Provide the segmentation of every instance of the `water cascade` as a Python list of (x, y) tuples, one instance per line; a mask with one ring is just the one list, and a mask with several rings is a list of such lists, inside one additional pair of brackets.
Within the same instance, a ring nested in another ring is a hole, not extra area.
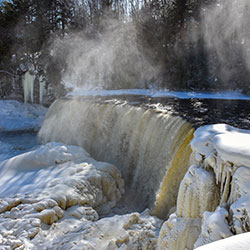
[(180, 117), (171, 115), (166, 111), (153, 110), (121, 102), (98, 101), (76, 97), (73, 98), (66, 98), (55, 101), (48, 112), (42, 127), (39, 133), (39, 137), (42, 143), (46, 143), (50, 141), (62, 142), (68, 144), (81, 146), (91, 154), (95, 159), (112, 163), (119, 168), (125, 181), (126, 196), (123, 198), (125, 203), (131, 205), (130, 209), (136, 209), (141, 210), (147, 207), (151, 208), (154, 214), (162, 218), (166, 218), (168, 212), (176, 203), (177, 196), (179, 185), (188, 168), (189, 160), (191, 150), (189, 143), (193, 136), (193, 131), (192, 126)]
[(34, 101), (34, 87), (35, 75), (30, 74), (30, 73), (31, 72), (27, 71), (24, 76), (23, 81), (24, 97), (24, 101), (26, 102), (31, 101), (32, 104)]

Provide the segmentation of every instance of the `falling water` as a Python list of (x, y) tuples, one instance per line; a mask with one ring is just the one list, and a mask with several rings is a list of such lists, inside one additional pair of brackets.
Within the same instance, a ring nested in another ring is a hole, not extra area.
[(151, 208), (155, 214), (162, 218), (166, 217), (168, 212), (171, 207), (175, 207), (179, 184), (187, 170), (189, 158), (191, 151), (189, 143), (192, 138), (193, 132), (191, 125), (178, 116), (173, 116), (167, 112), (133, 106), (129, 104), (123, 103), (98, 102), (75, 97), (71, 99), (61, 99), (56, 101), (50, 108), (48, 112), (43, 125), (39, 133), (40, 140), (44, 143), (51, 141), (57, 141), (80, 146), (86, 149), (92, 156), (98, 160), (105, 161), (115, 164), (120, 170), (125, 180), (126, 186), (126, 197), (123, 198), (139, 210), (143, 209), (147, 207)]

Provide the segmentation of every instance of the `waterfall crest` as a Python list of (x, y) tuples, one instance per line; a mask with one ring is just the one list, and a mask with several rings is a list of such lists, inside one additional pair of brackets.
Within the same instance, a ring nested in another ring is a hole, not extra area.
[(129, 199), (129, 203), (135, 205), (137, 209), (151, 208), (155, 214), (162, 218), (166, 217), (169, 209), (175, 205), (178, 191), (179, 184), (187, 170), (189, 157), (191, 151), (189, 143), (193, 135), (193, 130), (191, 125), (178, 116), (173, 116), (165, 111), (160, 111), (139, 107), (124, 103), (118, 103), (103, 101), (99, 102), (87, 99), (74, 97), (70, 99), (61, 99), (54, 102), (48, 112), (42, 127), (39, 133), (39, 138), (42, 143), (46, 143), (50, 141), (62, 142), (68, 144), (81, 146), (91, 154), (96, 160), (109, 162), (116, 165), (120, 170), (125, 181), (126, 189), (126, 197), (123, 199)]

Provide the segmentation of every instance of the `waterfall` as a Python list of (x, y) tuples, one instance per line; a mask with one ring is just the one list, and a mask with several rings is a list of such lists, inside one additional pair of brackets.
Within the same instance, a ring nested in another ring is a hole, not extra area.
[(193, 131), (192, 126), (180, 117), (172, 115), (165, 111), (159, 111), (123, 103), (106, 102), (74, 97), (70, 99), (66, 98), (55, 101), (51, 106), (48, 112), (39, 134), (39, 138), (42, 143), (53, 141), (62, 142), (68, 144), (81, 146), (91, 154), (95, 159), (112, 163), (116, 165), (120, 170), (125, 181), (126, 189), (126, 196), (124, 199), (139, 210), (149, 207), (154, 214), (162, 218), (166, 218), (169, 210), (176, 205), (177, 196), (179, 185), (188, 168), (189, 158), (191, 151), (189, 143), (193, 135)]
[(24, 102), (32, 101), (31, 102), (32, 104), (34, 101), (34, 87), (35, 75), (31, 75), (29, 71), (27, 71), (24, 76), (23, 82), (24, 96)]

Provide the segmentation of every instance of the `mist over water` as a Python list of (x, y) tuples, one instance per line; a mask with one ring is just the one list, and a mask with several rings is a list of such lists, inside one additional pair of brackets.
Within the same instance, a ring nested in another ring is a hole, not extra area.
[[(199, 69), (203, 69), (209, 73), (201, 77), (194, 87), (198, 89), (203, 89), (202, 82), (207, 77), (210, 82), (207, 90), (224, 89), (247, 89), (248, 84), (247, 80), (250, 76), (250, 34), (249, 29), (250, 17), (249, 13), (250, 7), (250, 2), (246, 0), (231, 0), (225, 1), (212, 1), (211, 5), (206, 4), (200, 10), (200, 21), (186, 19), (185, 36), (176, 37), (176, 45), (168, 50), (161, 50), (158, 46), (167, 46), (163, 42), (152, 48), (143, 41), (142, 34), (136, 23), (131, 20), (126, 22), (113, 18), (109, 15), (104, 15), (97, 26), (89, 26), (80, 32), (67, 34), (62, 38), (54, 39), (51, 49), (51, 54), (66, 65), (61, 73), (62, 81), (66, 88), (101, 89), (114, 89), (147, 88), (153, 86), (157, 88), (168, 88), (170, 84), (179, 86), (175, 79), (181, 79), (185, 81), (191, 81), (195, 74), (199, 75)], [(194, 69), (185, 67), (180, 72), (178, 68), (180, 64), (192, 64), (192, 54), (196, 54), (199, 62)], [(199, 48), (201, 41), (205, 53), (201, 53), (193, 48)], [(159, 51), (167, 54), (163, 56), (156, 56)], [(182, 38), (183, 47), (177, 46)], [(175, 74), (175, 77), (169, 77), (168, 74)], [(187, 75), (182, 79), (179, 75)], [(167, 72), (164, 76), (161, 72)], [(186, 57), (190, 54), (188, 61)], [(168, 53), (173, 54), (168, 57)], [(192, 29), (188, 28), (191, 24)]]
[(142, 88), (147, 86), (157, 75), (158, 68), (152, 64), (149, 57), (144, 54), (142, 47), (138, 41), (138, 36), (136, 28), (132, 23), (124, 23), (120, 21), (111, 19), (107, 19), (102, 24), (102, 30), (92, 33), (88, 31), (66, 36), (62, 39), (56, 40), (53, 44), (52, 52), (56, 56), (62, 48), (66, 55), (66, 59), (67, 69), (63, 72), (62, 77), (64, 83), (67, 88), (74, 88), (97, 89), (102, 88), (106, 89), (135, 88)]
[(229, 0), (225, 1), (219, 0), (208, 8), (202, 10), (204, 39), (208, 55), (211, 73), (219, 76), (224, 83), (228, 84), (237, 85), (242, 77), (243, 74), (246, 79), (250, 71), (250, 31), (249, 27), (250, 19), (250, 1), (246, 0)]

